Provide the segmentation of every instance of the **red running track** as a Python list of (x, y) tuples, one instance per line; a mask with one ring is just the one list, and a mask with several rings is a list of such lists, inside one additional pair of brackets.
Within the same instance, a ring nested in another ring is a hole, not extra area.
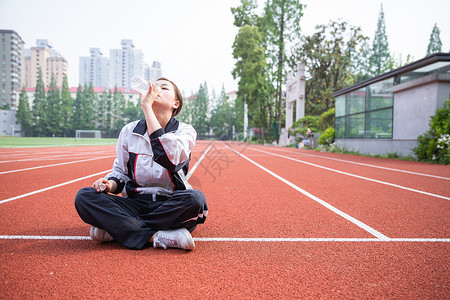
[(54, 148), (0, 149), (0, 264), (1, 268), (0, 299), (71, 298), (96, 299), (157, 297), (189, 299), (196, 298), (359, 298), (448, 299), (450, 294), (449, 280), (450, 218), (450, 167), (410, 162), (247, 144), (199, 141), (192, 156), (190, 183), (206, 195), (209, 208), (208, 221), (193, 232), (197, 247), (192, 253), (174, 249), (165, 250), (152, 248), (140, 251), (129, 250), (116, 243), (98, 244), (88, 238), (88, 226), (79, 219), (73, 205), (74, 196), (79, 188), (90, 185), (111, 168), (114, 157), (114, 146)]

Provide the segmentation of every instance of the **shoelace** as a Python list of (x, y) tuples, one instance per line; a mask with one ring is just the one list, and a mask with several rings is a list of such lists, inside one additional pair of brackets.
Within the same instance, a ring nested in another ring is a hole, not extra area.
[(177, 236), (173, 235), (173, 234), (169, 236), (161, 233), (158, 233), (154, 238), (153, 247), (155, 248), (159, 246), (165, 249), (172, 246), (177, 247)]

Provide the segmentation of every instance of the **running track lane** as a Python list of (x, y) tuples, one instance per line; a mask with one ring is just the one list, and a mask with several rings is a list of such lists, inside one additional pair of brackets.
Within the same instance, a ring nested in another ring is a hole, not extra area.
[[(386, 182), (392, 184), (415, 189), (439, 195), (445, 195), (450, 196), (450, 166), (437, 165), (436, 169), (440, 170), (442, 175), (435, 175), (426, 173), (428, 165), (421, 163), (409, 162), (415, 164), (415, 171), (411, 171), (400, 169), (396, 169), (379, 166), (377, 164), (365, 162), (355, 162), (341, 159), (335, 160), (321, 158), (317, 155), (313, 156), (289, 151), (282, 151), (282, 149), (276, 148), (270, 149), (270, 151), (258, 149), (258, 147), (249, 148), (265, 154), (269, 154), (287, 159), (301, 167), (302, 165), (308, 165), (326, 168), (333, 172), (349, 173), (355, 177), (358, 176)], [(406, 174), (409, 176), (404, 176)], [(446, 182), (449, 184), (444, 184)]]
[[(214, 169), (214, 157), (224, 160), (227, 154), (235, 160), (227, 165), (232, 173), (219, 176), (220, 184), (200, 164), (191, 179), (196, 179), (207, 196), (210, 212), (207, 223), (194, 231), (194, 236), (198, 238), (196, 250), (189, 253), (179, 250), (150, 249), (142, 251), (130, 251), (115, 243), (99, 245), (88, 240), (0, 240), (0, 259), (2, 267), (2, 278), (0, 288), (8, 298), (54, 297), (59, 298), (75, 297), (92, 298), (148, 297), (152, 296), (180, 298), (270, 298), (274, 297), (291, 298), (317, 297), (326, 298), (444, 298), (448, 296), (448, 243), (360, 242), (237, 242), (201, 241), (200, 237), (211, 237), (209, 227), (222, 229), (225, 234), (241, 223), (228, 224), (224, 215), (225, 200), (235, 200), (229, 210), (230, 216), (239, 216), (245, 222), (250, 221), (260, 226), (243, 226), (247, 235), (253, 230), (269, 230), (266, 215), (256, 211), (263, 206), (247, 206), (247, 193), (238, 192), (244, 186), (235, 184), (248, 181), (258, 169), (229, 151), (222, 154), (218, 143), (206, 156), (204, 162), (209, 168)], [(285, 187), (274, 197), (268, 197), (265, 193), (281, 183), (276, 179), (261, 175), (260, 180), (264, 187), (250, 190), (256, 195), (250, 200), (254, 204), (263, 202), (270, 207), (281, 198), (287, 198), (286, 211), (292, 210), (295, 216), (299, 215), (298, 208), (289, 205), (297, 201), (298, 195), (285, 194)], [(79, 220), (75, 227), (67, 227), (68, 235), (87, 227)], [(330, 213), (328, 221), (341, 223), (341, 218)], [(1, 214), (4, 205), (21, 203), (25, 198), (0, 205)], [(67, 189), (63, 201), (73, 202)], [(316, 211), (325, 216), (329, 212), (318, 206)], [(290, 224), (297, 221), (293, 218), (285, 218), (283, 222)], [(308, 217), (310, 222), (314, 222), (315, 216), (313, 211)], [(70, 190), (74, 193), (79, 186), (70, 184)], [(348, 227), (334, 225), (334, 229), (344, 229)], [(21, 212), (12, 208), (12, 214)], [(246, 151), (245, 146), (239, 145), (240, 149)], [(237, 197), (226, 197), (231, 193)], [(35, 226), (46, 225), (41, 222)]]
[[(377, 183), (341, 174), (324, 169), (300, 163), (287, 159), (253, 150), (250, 146), (245, 152), (248, 157), (308, 191), (366, 224), (390, 237), (397, 238), (404, 237), (437, 238), (450, 237), (450, 201)], [(440, 180), (439, 185), (434, 178), (422, 178), (423, 182), (428, 180), (429, 184), (442, 190), (448, 189), (448, 181)], [(321, 164), (333, 169), (335, 162), (327, 161)], [(384, 179), (388, 181), (392, 171), (383, 171), (386, 173)], [(394, 174), (398, 177), (415, 177), (408, 174)]]

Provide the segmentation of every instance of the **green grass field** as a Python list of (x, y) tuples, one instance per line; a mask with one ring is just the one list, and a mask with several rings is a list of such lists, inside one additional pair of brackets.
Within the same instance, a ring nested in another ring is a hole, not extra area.
[(23, 147), (50, 147), (73, 146), (81, 146), (104, 145), (113, 145), (117, 143), (117, 139), (111, 139), (105, 138), (101, 139), (89, 138), (59, 138), (45, 137), (41, 138), (37, 137), (14, 137), (0, 136), (0, 148)]

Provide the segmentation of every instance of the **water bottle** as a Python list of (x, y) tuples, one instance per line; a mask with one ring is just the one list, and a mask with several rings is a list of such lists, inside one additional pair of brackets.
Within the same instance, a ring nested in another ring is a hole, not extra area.
[(105, 191), (106, 187), (106, 184), (102, 182), (103, 183), (100, 183), (99, 187), (101, 191), (101, 192)]
[(149, 82), (142, 77), (138, 76), (135, 76), (131, 78), (130, 83), (131, 88), (138, 92), (139, 93), (145, 95), (148, 93), (149, 89)]

